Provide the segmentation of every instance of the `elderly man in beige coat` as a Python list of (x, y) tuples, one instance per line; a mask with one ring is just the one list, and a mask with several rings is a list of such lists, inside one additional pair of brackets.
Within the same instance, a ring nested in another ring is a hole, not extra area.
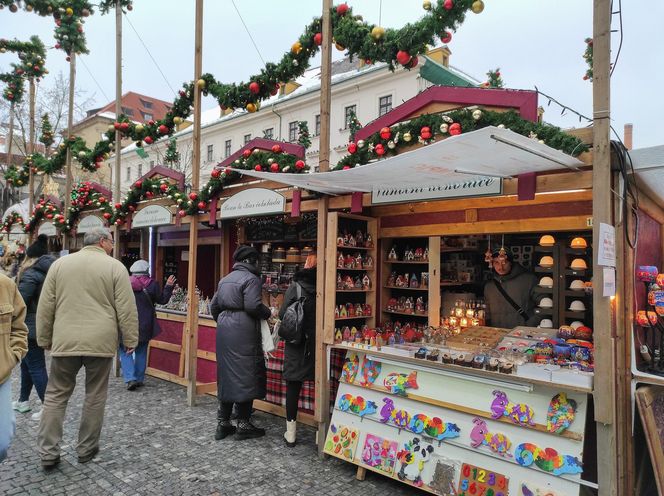
[(37, 310), (37, 343), (51, 352), (51, 368), (38, 435), (39, 452), (43, 468), (51, 468), (59, 463), (63, 424), (67, 404), (76, 384), (76, 376), (81, 367), (85, 367), (85, 399), (81, 419), (77, 449), (79, 463), (89, 462), (99, 452), (99, 441), (107, 395), (108, 379), (120, 335), (127, 352), (132, 352), (138, 341), (138, 325), (136, 305), (127, 270), (121, 262), (110, 257), (114, 242), (111, 234), (107, 228), (98, 228), (85, 233), (82, 251), (64, 257), (53, 263), (44, 282)]

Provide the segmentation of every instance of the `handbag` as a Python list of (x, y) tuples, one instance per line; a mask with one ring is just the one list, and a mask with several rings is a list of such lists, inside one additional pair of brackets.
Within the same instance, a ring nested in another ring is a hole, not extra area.
[(303, 339), (304, 305), (304, 301), (307, 297), (302, 295), (302, 289), (299, 283), (295, 283), (296, 289), (296, 300), (288, 306), (285, 312), (279, 328), (279, 335), (287, 343), (296, 345), (300, 344)]
[(261, 330), (262, 347), (264, 353), (269, 353), (275, 350), (275, 340), (273, 334), (270, 330), (267, 320), (261, 320), (260, 324)]

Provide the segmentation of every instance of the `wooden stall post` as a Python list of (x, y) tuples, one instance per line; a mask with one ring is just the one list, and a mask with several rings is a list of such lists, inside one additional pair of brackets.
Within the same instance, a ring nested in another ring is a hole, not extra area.
[[(72, 158), (70, 145), (69, 147), (72, 134), (74, 107), (75, 86), (76, 64), (76, 53), (72, 51), (70, 55), (69, 97), (68, 106), (67, 148), (66, 159), (66, 168), (65, 172), (66, 176), (64, 213), (68, 214), (71, 203), (72, 178), (71, 165)], [(65, 233), (63, 243), (63, 249), (69, 249), (68, 240), (69, 236)]]
[[(188, 287), (189, 297), (187, 311), (187, 346), (186, 350), (187, 356), (187, 367), (186, 371), (187, 385), (187, 402), (188, 406), (194, 406), (196, 401), (196, 386), (198, 339), (198, 303), (195, 292), (196, 284), (198, 229), (198, 221), (197, 216), (193, 215), (190, 222), (188, 280)], [(198, 191), (200, 171), (201, 89), (197, 83), (202, 73), (202, 46), (203, 16), (203, 0), (196, 0), (195, 41), (194, 96), (192, 178), (192, 191)]]
[[(35, 91), (35, 84), (34, 77), (31, 77), (29, 81), (29, 147), (28, 145), (29, 154), (33, 154), (35, 151), (35, 102), (36, 98)], [(34, 204), (34, 177), (33, 168), (32, 165), (29, 169), (29, 200), (28, 209), (29, 215), (32, 215)], [(30, 242), (32, 239), (32, 232), (29, 235)]]
[(611, 206), (611, 179), (609, 130), (610, 122), (610, 43), (611, 11), (610, 0), (594, 0), (593, 29), (594, 64), (593, 69), (593, 107), (594, 111), (593, 136), (593, 243), (596, 252), (593, 257), (593, 299), (595, 338), (594, 412), (597, 429), (598, 479), (601, 495), (617, 495), (617, 465), (618, 453), (616, 444), (615, 421), (615, 395), (614, 358), (615, 344), (613, 335), (610, 299), (601, 295), (604, 281), (603, 267), (598, 265), (597, 252), (601, 244), (600, 233), (601, 224), (612, 225)]
[[(317, 249), (319, 254), (317, 264), (316, 344), (315, 363), (315, 419), (318, 423), (318, 431), (317, 435), (319, 456), (323, 457), (323, 448), (329, 420), (329, 386), (327, 345), (325, 341), (325, 328), (328, 324), (325, 320), (325, 282), (327, 262), (324, 256), (327, 240), (326, 230), (328, 209), (328, 197), (319, 199), (317, 217)], [(323, 37), (322, 48), (321, 71), (321, 97), (320, 104), (321, 126), (319, 154), (319, 172), (329, 172), (330, 143), (331, 74), (331, 44), (332, 40), (330, 11), (332, 4), (332, 0), (322, 0), (322, 29)], [(331, 260), (330, 265), (335, 267), (335, 260)]]
[[(120, 0), (116, 0), (116, 4), (115, 8), (116, 12), (116, 91), (115, 106), (116, 122), (122, 112), (121, 100), (122, 98), (122, 9)], [(121, 158), (121, 141), (122, 137), (120, 131), (116, 129), (115, 136), (115, 167), (114, 171), (115, 179), (113, 186), (113, 202), (120, 202)], [(115, 242), (113, 250), (113, 258), (120, 259), (120, 245), (119, 241), (120, 235), (120, 230), (118, 225), (114, 225), (114, 230)]]

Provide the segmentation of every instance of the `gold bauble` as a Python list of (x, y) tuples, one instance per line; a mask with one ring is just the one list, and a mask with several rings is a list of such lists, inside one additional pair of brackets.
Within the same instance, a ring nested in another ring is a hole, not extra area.
[(249, 103), (246, 105), (246, 109), (249, 113), (253, 113), (256, 112), (257, 108), (255, 104), (253, 103)]
[(302, 51), (302, 44), (298, 41), (294, 43), (291, 48), (291, 52), (297, 55), (298, 54)]
[(71, 7), (67, 7), (65, 11), (65, 13), (69, 16), (73, 15), (73, 9)]
[(345, 51), (346, 48), (342, 45), (337, 42), (335, 44), (336, 49), (340, 51)]
[(375, 26), (371, 31), (371, 35), (373, 39), (377, 41), (381, 39), (384, 35), (385, 33), (385, 29), (379, 26)]
[(403, 135), (403, 138), (405, 142), (410, 142), (412, 140), (412, 136), (409, 132), (405, 132)]
[(423, 6), (424, 10), (428, 10), (427, 11), (431, 10), (432, 6), (431, 1), (429, 0), (424, 0), (423, 2)]
[(139, 133), (143, 132), (144, 128), (145, 127), (141, 124), (137, 124), (135, 127), (135, 131), (138, 133)]
[(177, 116), (173, 118), (173, 120), (176, 125), (178, 125), (182, 123), (183, 119), (181, 117)]
[(203, 89), (206, 87), (206, 83), (204, 79), (199, 79), (197, 82), (197, 87), (202, 90)]
[(484, 2), (481, 0), (475, 0), (472, 4), (471, 8), (472, 12), (476, 14), (480, 14), (484, 9)]

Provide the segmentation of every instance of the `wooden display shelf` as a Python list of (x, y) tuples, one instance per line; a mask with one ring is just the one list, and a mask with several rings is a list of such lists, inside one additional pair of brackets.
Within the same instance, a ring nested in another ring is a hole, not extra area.
[(390, 260), (385, 260), (384, 263), (395, 264), (412, 264), (425, 265), (429, 265), (429, 261), (410, 261)]
[(426, 288), (417, 288), (403, 287), (391, 286), (385, 285), (384, 288), (389, 289), (404, 290), (417, 291), (421, 291), (428, 292), (428, 287)]
[(473, 281), (469, 282), (453, 281), (441, 281), (440, 286), (448, 286), (452, 287), (457, 286), (471, 285), (475, 285), (480, 284), (479, 282), (475, 282)]
[(555, 246), (539, 246), (539, 245), (534, 247), (534, 251), (536, 252), (543, 253), (550, 253), (554, 251)]
[(338, 290), (337, 288), (336, 292), (339, 293), (366, 293), (375, 291), (375, 289), (370, 289), (366, 290), (362, 289), (354, 289)]
[(580, 255), (586, 255), (589, 248), (574, 248), (568, 247), (565, 249), (565, 253), (569, 254)]
[(579, 290), (580, 291), (572, 290), (565, 290), (565, 296), (567, 296), (577, 298), (592, 298), (592, 293), (586, 293), (585, 291)]
[(338, 250), (339, 249), (356, 250), (373, 250), (373, 247), (369, 248), (370, 247), (355, 247), (343, 245), (336, 245)]
[(481, 249), (479, 248), (473, 248), (461, 247), (457, 248), (453, 247), (441, 247), (440, 250), (441, 253), (445, 253), (464, 252), (477, 252)]
[(580, 311), (576, 311), (566, 310), (565, 312), (565, 316), (570, 318), (574, 318), (576, 319), (585, 317), (588, 311), (589, 310)]
[(535, 272), (540, 273), (552, 273), (553, 271), (553, 267), (546, 267), (536, 266), (534, 269)]
[(587, 274), (587, 269), (576, 269), (566, 268), (564, 271), (565, 275), (570, 275), (574, 276), (585, 277), (589, 274)]
[(314, 243), (318, 241), (315, 239), (305, 239), (285, 240), (281, 239), (275, 240), (259, 240), (245, 239), (246, 243), (262, 243), (260, 244), (269, 243), (283, 244), (302, 243)]
[(532, 311), (537, 315), (553, 315), (554, 311), (554, 307), (547, 308), (537, 307)]
[(364, 316), (344, 317), (335, 317), (334, 321), (354, 320), (363, 319), (367, 319), (373, 317), (373, 315), (364, 315)]
[(537, 286), (534, 289), (535, 292), (540, 293), (546, 293), (551, 294), (555, 291), (554, 290), (553, 288), (549, 288)]
[(428, 313), (422, 314), (412, 313), (398, 312), (396, 311), (382, 310), (384, 314), (385, 313), (399, 315), (414, 317), (422, 317), (426, 318), (428, 317)]
[(337, 270), (352, 271), (372, 271), (375, 269), (373, 268), (348, 268), (336, 267)]

